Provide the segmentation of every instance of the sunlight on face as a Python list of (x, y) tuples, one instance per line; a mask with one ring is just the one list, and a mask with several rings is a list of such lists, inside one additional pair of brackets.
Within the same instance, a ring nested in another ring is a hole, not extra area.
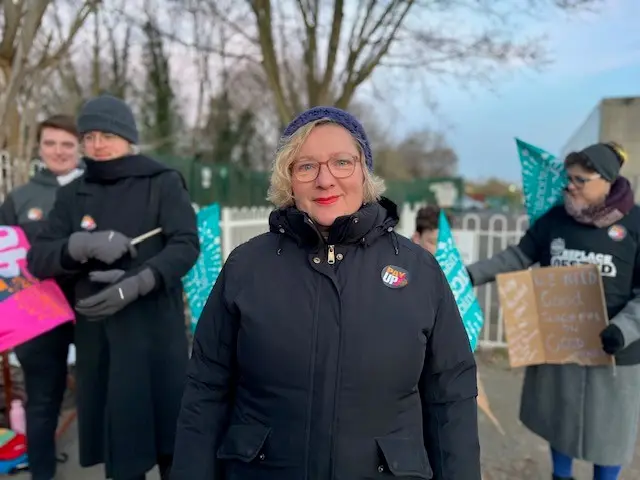
[(313, 129), (300, 149), (291, 167), (292, 175), (292, 188), (295, 204), (298, 209), (308, 214), (313, 221), (322, 226), (330, 227), (338, 217), (353, 214), (362, 206), (364, 197), (364, 174), (360, 152), (353, 137), (346, 129), (338, 125), (326, 124), (317, 126)]
[(82, 143), (85, 155), (90, 158), (97, 161), (107, 161), (120, 158), (129, 154), (131, 149), (130, 143), (126, 140), (114, 134), (96, 131), (92, 131), (85, 134), (82, 139)]

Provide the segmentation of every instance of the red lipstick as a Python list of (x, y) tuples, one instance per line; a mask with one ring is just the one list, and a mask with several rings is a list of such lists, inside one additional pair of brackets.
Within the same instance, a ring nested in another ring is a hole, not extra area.
[(317, 198), (313, 201), (321, 205), (325, 206), (333, 204), (339, 199), (339, 196), (332, 196), (328, 197), (323, 197)]

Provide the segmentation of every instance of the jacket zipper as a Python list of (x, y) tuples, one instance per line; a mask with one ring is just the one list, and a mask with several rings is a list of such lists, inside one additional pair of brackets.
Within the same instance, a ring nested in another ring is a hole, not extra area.
[(333, 265), (335, 262), (335, 250), (334, 245), (328, 245), (328, 249), (327, 260), (328, 264), (329, 264)]

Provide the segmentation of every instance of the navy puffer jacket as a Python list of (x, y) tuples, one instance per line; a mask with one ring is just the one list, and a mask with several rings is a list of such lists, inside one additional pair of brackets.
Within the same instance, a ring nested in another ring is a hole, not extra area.
[(238, 247), (228, 258), (198, 322), (178, 426), (172, 480), (353, 480), (399, 478), (451, 480), (480, 480), (476, 395), (476, 365), (452, 294), (440, 267), (430, 254), (394, 232), (398, 219), (396, 206), (386, 199), (364, 206), (355, 214), (337, 219), (325, 240), (308, 216), (294, 208), (275, 210), (270, 217), (270, 231)]

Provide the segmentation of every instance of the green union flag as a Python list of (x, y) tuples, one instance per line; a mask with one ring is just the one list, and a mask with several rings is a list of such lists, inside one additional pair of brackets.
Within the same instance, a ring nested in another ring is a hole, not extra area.
[(439, 230), (435, 257), (444, 273), (454, 296), (465, 329), (467, 333), (472, 351), (475, 351), (484, 321), (483, 313), (478, 302), (469, 276), (463, 262), (445, 214), (442, 210), (439, 217)]
[(522, 178), (525, 206), (531, 225), (551, 208), (563, 202), (563, 190), (567, 184), (563, 163), (553, 155), (535, 146), (516, 138), (517, 146), (522, 168)]

